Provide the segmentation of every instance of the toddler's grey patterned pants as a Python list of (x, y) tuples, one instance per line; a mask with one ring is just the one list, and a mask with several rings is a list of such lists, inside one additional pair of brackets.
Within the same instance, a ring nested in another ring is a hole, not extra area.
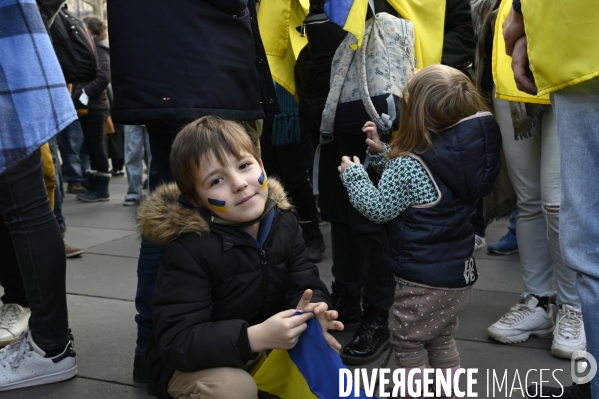
[(457, 315), (468, 304), (471, 294), (471, 287), (457, 290), (438, 289), (421, 287), (415, 287), (398, 284), (393, 307), (393, 319), (390, 324), (391, 336), (391, 341), (395, 354), (396, 364), (400, 367), (418, 367), (426, 364), (425, 348), (428, 352), (430, 366), (436, 368), (450, 368), (460, 364), (460, 358), (453, 335), (458, 325)]

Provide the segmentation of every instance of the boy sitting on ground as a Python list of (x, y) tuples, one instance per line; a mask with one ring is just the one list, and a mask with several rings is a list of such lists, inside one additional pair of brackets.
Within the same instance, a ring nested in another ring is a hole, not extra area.
[[(255, 382), (247, 371), (260, 352), (270, 349), (290, 349), (296, 344), (309, 319), (317, 317), (322, 327), (324, 336), (329, 345), (338, 350), (342, 347), (326, 330), (343, 330), (336, 311), (328, 311), (330, 297), (326, 287), (320, 279), (317, 267), (308, 260), (308, 254), (299, 226), (281, 185), (274, 179), (267, 180), (261, 160), (255, 157), (253, 145), (239, 124), (213, 117), (204, 117), (184, 127), (174, 141), (171, 153), (171, 168), (176, 184), (165, 185), (155, 191), (140, 207), (138, 214), (142, 235), (156, 244), (167, 245), (159, 270), (152, 300), (154, 331), (148, 349), (148, 386), (159, 398), (182, 397), (257, 399), (258, 392)], [(306, 312), (294, 317), (296, 309)]]

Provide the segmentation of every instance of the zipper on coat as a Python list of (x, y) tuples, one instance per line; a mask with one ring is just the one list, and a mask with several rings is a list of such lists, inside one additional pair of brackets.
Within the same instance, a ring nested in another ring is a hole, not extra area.
[(266, 256), (266, 252), (265, 250), (261, 248), (260, 251), (261, 262), (262, 274), (263, 287), (262, 302), (261, 309), (264, 309), (266, 305), (268, 288), (268, 269)]

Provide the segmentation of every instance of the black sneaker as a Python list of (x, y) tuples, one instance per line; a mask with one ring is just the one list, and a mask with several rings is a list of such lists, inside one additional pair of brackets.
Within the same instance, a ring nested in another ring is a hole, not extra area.
[(377, 359), (390, 345), (390, 334), (388, 326), (388, 321), (389, 311), (386, 309), (377, 308), (365, 303), (364, 306), (363, 319), (362, 323), (356, 332), (351, 342), (344, 347), (341, 354), (341, 358), (344, 363), (352, 365), (360, 365), (369, 363)]
[(360, 295), (352, 293), (343, 285), (335, 282), (333, 282), (331, 287), (332, 309), (338, 311), (338, 320), (344, 324), (344, 331), (348, 332), (348, 327), (357, 327), (357, 324), (362, 321), (362, 309), (360, 303)]
[(573, 383), (573, 386), (563, 387), (551, 387), (541, 386), (541, 390), (537, 385), (532, 385), (527, 388), (527, 398), (554, 397), (558, 397), (562, 399), (591, 399), (591, 383), (588, 382), (584, 384), (579, 384)]
[(134, 358), (133, 377), (133, 381), (140, 383), (147, 383), (146, 359), (147, 357), (140, 355), (136, 354)]

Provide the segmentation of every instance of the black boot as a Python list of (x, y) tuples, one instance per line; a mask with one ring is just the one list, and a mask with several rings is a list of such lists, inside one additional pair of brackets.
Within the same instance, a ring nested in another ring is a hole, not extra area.
[(348, 331), (348, 326), (358, 326), (356, 325), (362, 321), (362, 309), (360, 305), (360, 295), (351, 293), (348, 289), (341, 284), (334, 282), (332, 284), (332, 309), (338, 311), (338, 320), (342, 322), (345, 326), (344, 331)]
[(385, 309), (377, 308), (364, 301), (364, 306), (363, 319), (362, 323), (354, 335), (353, 340), (342, 349), (341, 357), (344, 363), (354, 365), (360, 365), (369, 363), (378, 358), (383, 351), (389, 347), (390, 341), (390, 334), (388, 326), (388, 322), (389, 310)]
[(322, 260), (325, 249), (325, 245), (322, 233), (321, 233), (318, 222), (318, 219), (312, 221), (304, 222), (300, 221), (300, 225), (302, 230), (302, 234), (307, 247), (308, 251), (309, 260), (314, 263), (318, 263)]
[(90, 176), (90, 187), (87, 192), (88, 193), (78, 194), (76, 198), (82, 201), (87, 202), (91, 202), (106, 201), (110, 200), (110, 197), (108, 188), (111, 176), (109, 173), (92, 172)]

